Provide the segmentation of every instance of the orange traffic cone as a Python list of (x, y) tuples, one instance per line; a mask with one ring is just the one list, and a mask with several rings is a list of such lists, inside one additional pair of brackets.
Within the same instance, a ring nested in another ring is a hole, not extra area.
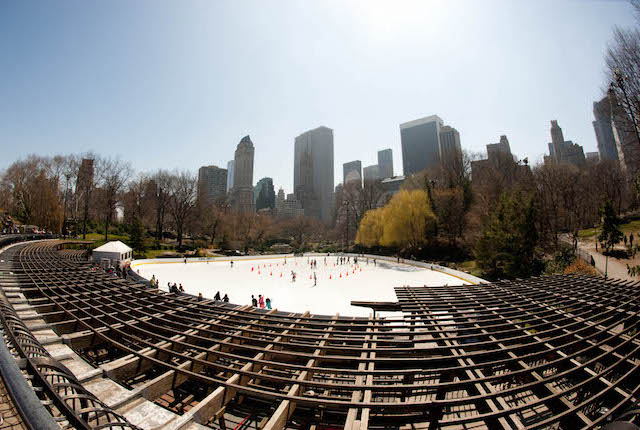
[(272, 276), (272, 272), (270, 272), (270, 276)]
[(330, 274), (329, 279), (332, 279), (331, 275)]
[(341, 278), (342, 277), (341, 272), (339, 276)]
[(252, 273), (254, 270), (253, 265), (251, 268)]
[(282, 273), (280, 273), (280, 277), (282, 277)]
[(258, 269), (258, 274), (262, 274), (261, 273)]
[(312, 275), (311, 274), (309, 279), (312, 279)]
[(346, 272), (346, 276), (348, 276), (348, 272)]

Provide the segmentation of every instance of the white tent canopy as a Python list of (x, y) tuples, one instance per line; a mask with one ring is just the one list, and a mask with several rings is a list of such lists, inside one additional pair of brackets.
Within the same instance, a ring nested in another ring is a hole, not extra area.
[(120, 241), (111, 241), (93, 250), (92, 257), (95, 262), (101, 262), (109, 259), (109, 264), (116, 264), (119, 262), (130, 260), (132, 257), (132, 248)]

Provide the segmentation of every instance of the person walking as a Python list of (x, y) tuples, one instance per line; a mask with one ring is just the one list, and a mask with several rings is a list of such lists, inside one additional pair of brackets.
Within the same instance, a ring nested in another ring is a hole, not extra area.
[(314, 288), (317, 284), (317, 276), (315, 271), (313, 275), (314, 283)]
[(266, 308), (270, 310), (272, 309), (271, 306), (271, 302), (270, 298), (266, 298)]
[(264, 299), (262, 295), (259, 295), (258, 303), (260, 308), (261, 308), (261, 309), (265, 307), (265, 304)]
[(254, 296), (253, 294), (251, 297), (252, 306), (255, 307), (259, 306), (258, 305), (258, 303), (255, 297)]
[(219, 291), (218, 290), (214, 297), (215, 302), (216, 301), (220, 301), (221, 300), (221, 296)]
[(197, 301), (200, 302), (203, 300), (203, 296), (201, 292), (199, 292)]
[(223, 298), (223, 302), (227, 303), (229, 302), (229, 298), (227, 294), (225, 294)]

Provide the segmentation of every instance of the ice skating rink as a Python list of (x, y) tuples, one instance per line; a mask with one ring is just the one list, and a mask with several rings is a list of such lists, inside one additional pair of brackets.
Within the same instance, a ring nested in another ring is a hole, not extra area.
[[(159, 280), (161, 289), (168, 291), (167, 282), (182, 284), (186, 292), (195, 295), (201, 292), (205, 298), (213, 298), (218, 290), (222, 296), (227, 293), (232, 304), (251, 304), (251, 294), (257, 298), (259, 294), (271, 299), (272, 307), (279, 310), (302, 313), (308, 310), (315, 315), (369, 316), (371, 309), (349, 305), (352, 300), (373, 301), (397, 301), (393, 287), (402, 285), (421, 286), (460, 285), (469, 283), (457, 277), (440, 272), (412, 265), (378, 260), (376, 266), (371, 258), (360, 257), (357, 265), (353, 265), (353, 257), (349, 264), (338, 264), (335, 256), (324, 256), (286, 257), (286, 265), (284, 257), (235, 260), (232, 268), (229, 259), (205, 262), (198, 260), (183, 262), (157, 260), (143, 260), (132, 263), (132, 268), (149, 280), (153, 275)], [(317, 269), (312, 269), (308, 261), (317, 260)], [(297, 274), (296, 282), (292, 281), (291, 271)], [(314, 271), (318, 279), (315, 287), (313, 278)]]

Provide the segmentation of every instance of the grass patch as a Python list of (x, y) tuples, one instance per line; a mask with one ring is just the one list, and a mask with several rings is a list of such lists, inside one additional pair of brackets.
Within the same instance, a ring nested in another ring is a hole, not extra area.
[(593, 237), (597, 234), (597, 228), (590, 228), (588, 229), (581, 230), (578, 232), (578, 236), (581, 240), (582, 239)]
[[(104, 241), (104, 234), (102, 233), (88, 233), (86, 236), (86, 240), (100, 241)], [(107, 241), (118, 240), (119, 240), (124, 242), (129, 240), (129, 236), (127, 235), (121, 235), (109, 234), (108, 237)]]

